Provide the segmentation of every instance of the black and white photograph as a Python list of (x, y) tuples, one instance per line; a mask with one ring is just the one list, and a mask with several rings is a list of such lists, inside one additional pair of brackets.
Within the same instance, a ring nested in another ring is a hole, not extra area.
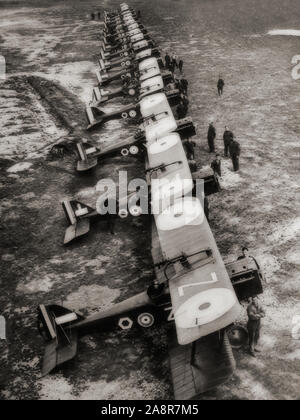
[(111, 0), (0, 0), (0, 400), (97, 401), (98, 415), (119, 415), (131, 418), (140, 415), (201, 415), (201, 401), (240, 400), (300, 400), (300, 0)]

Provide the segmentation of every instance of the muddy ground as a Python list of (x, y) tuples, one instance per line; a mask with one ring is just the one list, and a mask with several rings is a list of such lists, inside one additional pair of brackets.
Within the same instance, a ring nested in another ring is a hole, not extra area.
[[(0, 52), (7, 60), (7, 78), (0, 82), (0, 129), (1, 241), (0, 311), (8, 321), (7, 341), (0, 341), (1, 355), (0, 393), (3, 399), (172, 399), (165, 327), (146, 331), (96, 333), (80, 339), (77, 357), (55, 373), (43, 378), (40, 374), (43, 343), (36, 330), (36, 306), (40, 303), (63, 303), (72, 308), (92, 312), (144, 290), (153, 277), (150, 249), (150, 225), (147, 219), (117, 222), (115, 237), (108, 233), (105, 224), (97, 223), (88, 236), (67, 247), (61, 246), (66, 225), (60, 202), (65, 198), (77, 197), (88, 204), (95, 204), (96, 196), (94, 187), (99, 179), (110, 176), (117, 180), (119, 169), (127, 170), (130, 177), (143, 176), (143, 165), (132, 160), (117, 158), (104, 160), (91, 175), (80, 177), (74, 171), (75, 156), (70, 153), (62, 159), (49, 159), (50, 146), (58, 141), (74, 142), (79, 138), (90, 138), (100, 144), (129, 136), (135, 128), (124, 122), (113, 121), (91, 136), (85, 129), (84, 105), (91, 99), (91, 91), (96, 82), (95, 73), (100, 22), (91, 22), (89, 13), (118, 5), (118, 1), (73, 1), (26, 0), (0, 2)], [(231, 162), (223, 158), (222, 192), (210, 198), (212, 220), (211, 226), (224, 259), (234, 260), (242, 245), (247, 245), (261, 264), (266, 278), (263, 302), (267, 312), (261, 345), (263, 352), (255, 360), (242, 350), (236, 353), (238, 368), (230, 382), (201, 397), (205, 399), (300, 399), (300, 344), (291, 335), (293, 316), (300, 315), (299, 290), (300, 183), (299, 124), (299, 83), (291, 78), (291, 57), (299, 53), (297, 37), (267, 36), (268, 31), (279, 28), (296, 30), (300, 15), (296, 1), (277, 2), (263, 1), (241, 2), (237, 0), (215, 1), (183, 1), (131, 1), (142, 10), (144, 23), (164, 50), (173, 51), (184, 59), (186, 76), (190, 83), (190, 112), (197, 126), (197, 161), (204, 166), (211, 161), (205, 140), (208, 123), (213, 119), (217, 129), (217, 147), (222, 152), (222, 135), (225, 124), (233, 130), (242, 146), (241, 169), (238, 174), (232, 172)], [(225, 79), (225, 92), (221, 99), (217, 97), (215, 84), (220, 72)], [(120, 101), (113, 101), (106, 109), (120, 105)]]

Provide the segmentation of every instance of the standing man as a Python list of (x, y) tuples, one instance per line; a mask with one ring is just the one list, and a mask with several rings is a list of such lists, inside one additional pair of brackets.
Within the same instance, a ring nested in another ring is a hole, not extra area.
[(225, 130), (223, 135), (224, 147), (224, 156), (227, 157), (228, 157), (229, 146), (234, 137), (232, 132), (229, 130), (227, 126), (225, 126)]
[(187, 114), (188, 109), (186, 105), (183, 104), (183, 102), (180, 102), (180, 103), (177, 107), (176, 109), (177, 117), (179, 120), (185, 118)]
[(183, 94), (187, 95), (188, 87), (188, 82), (185, 78), (181, 78), (180, 81), (180, 85), (182, 93), (185, 93)]
[(229, 145), (229, 150), (230, 156), (232, 160), (233, 166), (233, 171), (238, 171), (239, 169), (239, 164), (240, 148), (240, 144), (233, 138)]
[(213, 124), (213, 122), (212, 121), (209, 125), (207, 136), (208, 144), (209, 148), (209, 152), (211, 153), (215, 152), (215, 146), (214, 141), (216, 137), (216, 132), (215, 128)]
[(212, 170), (213, 168), (214, 173), (221, 177), (221, 161), (220, 156), (218, 153), (215, 155), (215, 159), (212, 161), (211, 166)]
[(265, 312), (259, 302), (258, 297), (253, 297), (250, 304), (248, 305), (247, 309), (248, 321), (247, 326), (249, 337), (249, 351), (252, 356), (256, 358), (255, 352), (260, 352), (256, 347), (258, 343), (260, 337), (261, 323), (261, 319), (265, 317)]
[(171, 59), (168, 53), (168, 51), (165, 56), (165, 65), (166, 69), (170, 70), (170, 67)]
[(181, 75), (183, 72), (183, 61), (181, 58), (178, 64), (178, 67)]
[(188, 160), (193, 161), (195, 160), (195, 156), (194, 149), (196, 145), (196, 143), (190, 138), (189, 138), (183, 143), (187, 157)]
[(186, 112), (187, 110), (188, 112), (189, 100), (187, 96), (183, 94), (181, 94), (181, 101), (184, 106), (186, 108)]
[(221, 76), (219, 76), (219, 79), (217, 83), (218, 94), (220, 97), (223, 93), (223, 90), (225, 83), (223, 79), (222, 80)]
[(107, 220), (107, 228), (109, 232), (113, 235), (115, 235), (115, 229), (116, 215), (112, 214), (111, 214), (108, 212), (106, 216)]
[(188, 160), (189, 167), (192, 174), (196, 172), (197, 172), (198, 168), (197, 164), (195, 160)]
[(173, 53), (171, 59), (171, 66), (172, 70), (170, 70), (174, 73), (176, 67), (178, 67), (177, 61), (177, 57), (175, 53)]

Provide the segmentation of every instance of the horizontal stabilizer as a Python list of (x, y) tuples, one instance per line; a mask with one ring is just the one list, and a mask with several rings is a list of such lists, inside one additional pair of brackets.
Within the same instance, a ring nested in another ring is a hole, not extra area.
[(89, 170), (97, 166), (97, 162), (98, 162), (97, 158), (89, 158), (86, 160), (78, 160), (77, 165), (77, 171), (82, 172)]
[(38, 308), (38, 321), (39, 331), (46, 341), (45, 351), (43, 360), (42, 375), (46, 375), (59, 365), (71, 359), (76, 355), (77, 349), (77, 331), (71, 328), (73, 324), (84, 319), (82, 315), (62, 306), (56, 305), (52, 305), (46, 306), (42, 304)]
[(42, 372), (42, 376), (46, 375), (56, 368), (58, 366), (72, 359), (76, 356), (77, 350), (77, 332), (74, 330), (72, 330), (72, 334), (69, 338), (70, 342), (60, 347), (56, 339), (54, 339), (46, 344), (44, 356), (43, 361)]
[(64, 244), (70, 243), (73, 240), (88, 233), (90, 229), (90, 220), (87, 218), (79, 220), (75, 223), (76, 224), (71, 225), (66, 229), (65, 234), (64, 240)]

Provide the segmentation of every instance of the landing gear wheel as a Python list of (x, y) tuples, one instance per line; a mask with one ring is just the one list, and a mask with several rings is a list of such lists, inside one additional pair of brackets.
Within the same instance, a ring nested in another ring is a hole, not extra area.
[(131, 63), (128, 59), (126, 62), (127, 63), (125, 63), (127, 67), (129, 67)]
[(39, 333), (45, 342), (48, 342), (49, 341), (49, 337), (48, 337), (42, 321), (41, 319), (38, 319), (37, 324), (37, 326)]
[(153, 326), (154, 322), (155, 322), (155, 318), (154, 317), (151, 313), (148, 313), (144, 312), (146, 313), (142, 313), (137, 317), (137, 321), (140, 326), (144, 328), (148, 328), (152, 326)]
[(231, 347), (235, 349), (239, 349), (244, 346), (248, 345), (248, 332), (247, 330), (243, 325), (239, 324), (233, 324), (226, 330)]
[(148, 287), (147, 293), (150, 299), (154, 301), (162, 296), (165, 286), (162, 282), (161, 284), (153, 284)]
[(127, 112), (123, 112), (121, 115), (121, 116), (123, 119), (127, 119), (128, 117), (128, 113)]

